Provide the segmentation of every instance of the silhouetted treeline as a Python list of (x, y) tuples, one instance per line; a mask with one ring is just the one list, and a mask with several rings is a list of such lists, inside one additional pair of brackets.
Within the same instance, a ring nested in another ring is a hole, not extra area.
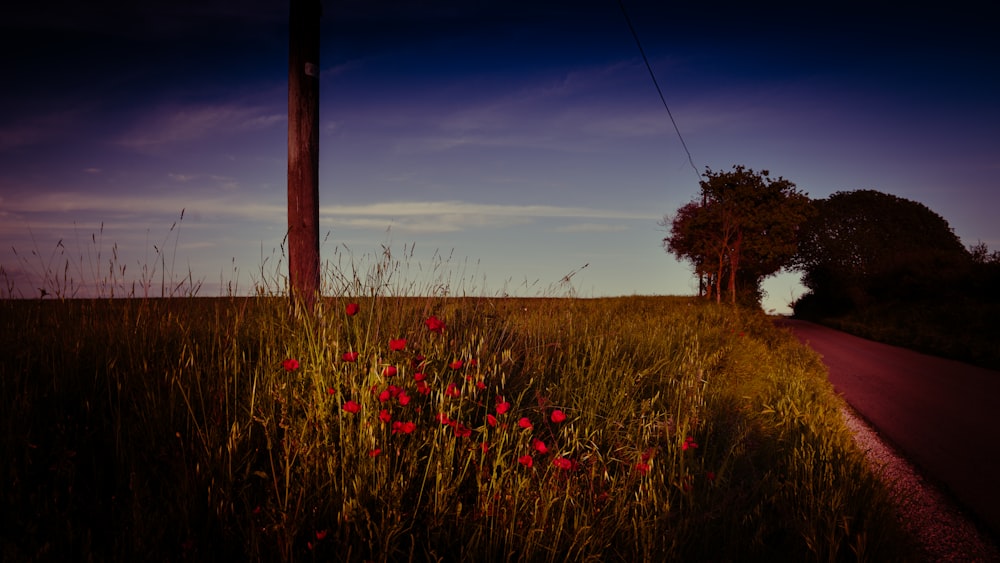
[(813, 201), (817, 213), (802, 225), (794, 268), (803, 273), (802, 282), (810, 290), (793, 305), (795, 317), (823, 322), (867, 337), (994, 367), (1000, 367), (998, 315), (1000, 311), (1000, 252), (991, 252), (983, 242), (966, 248), (945, 220), (922, 204), (872, 190), (834, 193), (830, 198)]

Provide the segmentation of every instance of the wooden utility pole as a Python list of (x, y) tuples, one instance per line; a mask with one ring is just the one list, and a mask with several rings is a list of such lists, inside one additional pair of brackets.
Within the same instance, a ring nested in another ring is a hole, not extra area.
[(288, 237), (290, 297), (312, 311), (320, 290), (319, 226), (319, 61), (321, 0), (291, 0), (290, 13), (288, 125)]

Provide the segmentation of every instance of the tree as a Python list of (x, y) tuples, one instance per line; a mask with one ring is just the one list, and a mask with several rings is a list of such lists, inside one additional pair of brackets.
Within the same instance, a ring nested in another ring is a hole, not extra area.
[(679, 258), (691, 262), (700, 281), (699, 293), (721, 303), (722, 283), (726, 280), (730, 301), (736, 304), (739, 287), (746, 300), (759, 304), (763, 279), (776, 273), (790, 262), (796, 251), (798, 226), (812, 214), (810, 199), (797, 189), (793, 183), (780, 177), (771, 180), (766, 169), (758, 173), (742, 166), (734, 166), (731, 171), (715, 172), (707, 168), (700, 183), (701, 198), (682, 206), (673, 218), (665, 217), (662, 225), (670, 227), (670, 235), (663, 240), (665, 249)]
[(922, 204), (872, 189), (833, 193), (829, 198), (813, 202), (818, 213), (803, 225), (793, 268), (803, 273), (802, 282), (810, 291), (796, 307), (796, 311), (824, 315), (835, 315), (866, 306), (873, 301), (898, 300), (915, 300), (938, 294), (945, 288), (960, 286), (971, 262), (971, 256), (945, 220)]

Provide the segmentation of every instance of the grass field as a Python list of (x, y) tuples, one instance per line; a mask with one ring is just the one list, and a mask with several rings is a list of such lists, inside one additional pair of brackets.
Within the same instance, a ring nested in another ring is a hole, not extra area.
[(894, 514), (889, 493), (852, 442), (819, 359), (760, 313), (675, 297), (571, 298), (455, 297), (437, 286), (390, 278), (398, 267), (384, 263), (365, 275), (332, 276), (335, 287), (313, 315), (294, 310), (278, 291), (258, 291), (258, 297), (0, 300), (0, 483), (0, 556), (5, 561), (410, 561), (907, 561), (914, 553)]

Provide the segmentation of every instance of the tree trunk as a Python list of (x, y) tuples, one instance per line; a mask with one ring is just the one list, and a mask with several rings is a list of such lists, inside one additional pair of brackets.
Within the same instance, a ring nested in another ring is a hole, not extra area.
[(739, 232), (729, 255), (729, 290), (732, 304), (736, 305), (736, 273), (738, 268), (742, 239), (742, 232)]

